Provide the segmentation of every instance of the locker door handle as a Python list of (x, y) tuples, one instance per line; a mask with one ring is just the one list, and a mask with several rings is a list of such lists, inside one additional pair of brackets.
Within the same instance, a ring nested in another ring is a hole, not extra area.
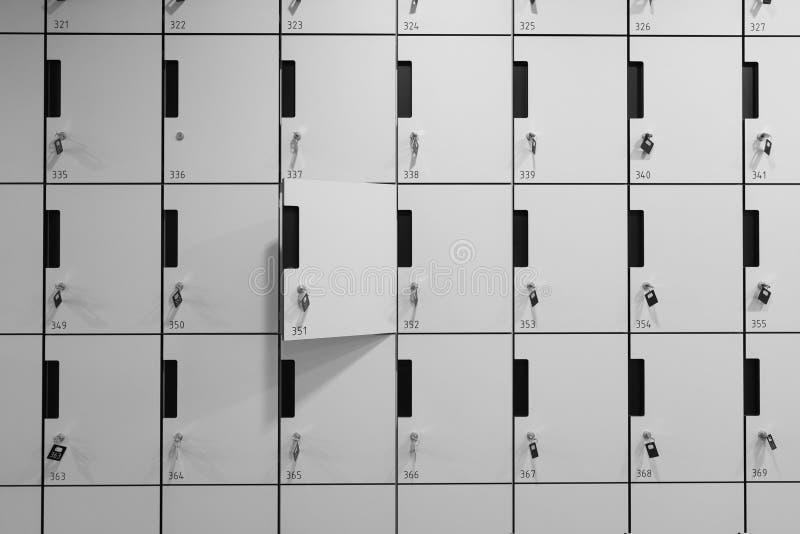
[(280, 365), (281, 395), (281, 418), (291, 418), (295, 417), (295, 360), (281, 360)]
[(282, 118), (292, 118), (296, 116), (296, 62), (292, 60), (285, 60), (281, 62), (281, 114)]
[(633, 61), (628, 63), (628, 113), (629, 119), (640, 119), (644, 117), (644, 97), (643, 62), (639, 61)]
[(299, 242), (300, 238), (299, 233), (299, 206), (283, 206), (282, 242), (283, 269), (295, 269), (299, 268)]
[(43, 374), (45, 395), (44, 406), (44, 419), (59, 419), (60, 397), (60, 362), (55, 360), (48, 360), (44, 362)]
[(162, 363), (162, 376), (163, 398), (162, 417), (166, 419), (169, 418), (177, 418), (178, 398), (178, 360), (164, 360)]
[(529, 417), (529, 400), (530, 396), (529, 387), (529, 359), (513, 359), (513, 384), (512, 388), (513, 406), (513, 417)]
[(631, 359), (629, 362), (629, 415), (632, 417), (640, 417), (645, 415), (645, 359)]
[(744, 362), (744, 410), (746, 416), (756, 416), (760, 415), (760, 359), (754, 358), (746, 358)]
[(164, 268), (174, 268), (178, 267), (178, 241), (179, 237), (178, 230), (178, 210), (164, 210), (162, 219), (163, 221), (163, 241), (164, 247), (163, 256)]
[(163, 88), (164, 118), (177, 118), (179, 115), (179, 62), (176, 60), (164, 60), (163, 65)]
[(528, 267), (529, 263), (529, 223), (527, 210), (514, 210), (513, 215), (513, 227), (512, 231), (513, 243), (513, 259), (514, 267)]
[(528, 103), (528, 96), (529, 90), (528, 85), (529, 81), (528, 66), (528, 62), (524, 61), (513, 61), (513, 67), (512, 84), (513, 118), (528, 118), (529, 114)]
[(743, 115), (745, 119), (755, 119), (759, 118), (759, 66), (758, 62), (745, 62), (743, 65), (743, 76), (742, 80), (743, 96)]
[(45, 214), (44, 227), (46, 243), (45, 252), (45, 268), (60, 268), (60, 210), (46, 210)]
[(759, 225), (760, 213), (758, 210), (745, 210), (743, 218), (744, 254), (744, 267), (758, 267), (760, 264), (760, 223)]
[(413, 401), (412, 360), (408, 359), (397, 360), (397, 404), (398, 418), (405, 418), (412, 417), (413, 409)]
[(628, 217), (628, 247), (629, 267), (644, 267), (645, 262), (644, 247), (645, 249), (644, 234), (644, 211), (640, 210), (630, 210)]
[(412, 267), (413, 261), (413, 215), (411, 210), (398, 210), (397, 215), (397, 243), (398, 249), (397, 253), (398, 261), (398, 267)]
[(411, 118), (413, 114), (413, 67), (411, 61), (397, 61), (397, 110), (398, 118)]
[(57, 118), (61, 116), (61, 60), (47, 60), (45, 68), (46, 103), (45, 116), (48, 118)]

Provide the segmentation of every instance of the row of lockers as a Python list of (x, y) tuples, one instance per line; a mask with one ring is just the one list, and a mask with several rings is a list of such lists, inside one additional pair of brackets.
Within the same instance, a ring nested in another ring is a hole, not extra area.
[[(627, 485), (518, 485), (512, 490), (511, 485), (406, 487), (376, 486), (281, 487), (279, 501), (276, 487), (165, 487), (161, 499), (158, 487), (98, 488), (45, 488), (42, 511), (40, 488), (0, 488), (0, 525), (4, 531), (25, 534), (53, 534), (77, 532), (84, 534), (106, 534), (111, 524), (117, 534), (208, 534), (229, 531), (234, 524), (236, 534), (277, 534), (280, 521), (280, 532), (288, 534), (367, 532), (374, 534), (436, 534), (447, 531), (468, 534), (537, 534), (574, 534), (578, 533), (617, 534), (629, 532)], [(737, 534), (745, 531), (745, 509), (748, 534), (790, 534), (800, 520), (797, 504), (800, 494), (800, 484), (746, 484), (732, 484), (678, 484), (656, 486), (633, 485), (630, 494), (630, 531), (634, 534), (673, 534), (677, 532), (711, 534)]]
[(800, 429), (797, 424), (800, 396), (794, 380), (800, 369), (794, 348), (800, 340), (796, 334), (748, 336), (744, 358), (742, 334), (633, 335), (629, 355), (627, 334), (538, 335), (472, 334), (468, 335), (364, 336), (284, 343), (278, 362), (278, 336), (170, 336), (163, 339), (163, 365), (159, 336), (61, 336), (44, 338), (44, 368), (41, 336), (0, 336), (0, 398), (5, 409), (0, 417), (7, 439), (0, 460), (0, 484), (40, 484), (51, 485), (220, 484), (342, 484), (542, 483), (683, 482), (800, 481)]
[(170, 33), (342, 33), (459, 34), (510, 34), (512, 22), (514, 33), (577, 34), (666, 34), (797, 35), (800, 21), (800, 8), (793, 2), (764, 0), (671, 0), (665, 2), (649, 0), (496, 0), (489, 2), (478, 0), (328, 0), (321, 2), (294, 0), (238, 0), (234, 3), (211, 0), (47, 0), (46, 17), (42, 13), (42, 0), (5, 0), (0, 9), (0, 32), (43, 32), (45, 23), (48, 33), (90, 32), (97, 33), (162, 33), (162, 5), (163, 9), (163, 31)]
[(286, 183), (283, 198), (283, 255), (279, 254), (281, 208), (278, 185), (167, 185), (163, 193), (158, 185), (48, 185), (45, 198), (42, 185), (0, 185), (0, 247), (4, 251), (0, 277), (14, 282), (3, 289), (0, 332), (41, 333), (43, 318), (47, 333), (156, 333), (162, 331), (170, 333), (278, 333), (280, 281), (284, 288), (284, 332), (288, 340), (376, 333), (510, 332), (546, 332), (729, 332), (746, 331), (800, 331), (795, 303), (800, 297), (800, 248), (783, 234), (800, 229), (800, 187), (790, 186), (739, 186), (727, 185), (630, 187), (630, 212), (627, 186), (524, 185), (513, 188), (500, 185), (428, 185), (338, 184), (300, 180)]
[(43, 181), (55, 182), (203, 182), (277, 182), (279, 178), (381, 182), (510, 182), (533, 182), (742, 183), (797, 183), (800, 179), (797, 85), (794, 74), (800, 54), (800, 38), (746, 39), (743, 65), (741, 38), (631, 38), (628, 71), (626, 37), (497, 37), (399, 37), (371, 36), (167, 36), (163, 62), (160, 36), (55, 36), (48, 38), (46, 62), (42, 35), (0, 35), (1, 92), (9, 96), (0, 102), (5, 127), (0, 134), (0, 181)]

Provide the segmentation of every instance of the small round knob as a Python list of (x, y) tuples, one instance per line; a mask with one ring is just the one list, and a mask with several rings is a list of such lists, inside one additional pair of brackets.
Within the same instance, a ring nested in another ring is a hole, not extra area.
[(646, 430), (645, 430), (642, 435), (643, 439), (647, 440), (651, 440), (653, 439), (653, 435), (650, 431)]
[(292, 439), (295, 441), (300, 441), (302, 436), (301, 435), (300, 433), (296, 432), (295, 431), (292, 435)]
[(412, 432), (410, 435), (410, 440), (413, 442), (418, 442), (419, 440), (419, 434), (416, 432)]
[(62, 433), (58, 433), (54, 438), (54, 442), (59, 444), (64, 442), (66, 440), (66, 436)]
[(641, 286), (644, 291), (647, 292), (655, 288), (654, 287), (650, 282), (643, 282)]
[(759, 439), (763, 440), (767, 440), (768, 436), (768, 433), (764, 430), (760, 430), (758, 433), (758, 435)]
[(528, 282), (530, 283), (526, 284), (526, 289), (530, 292), (534, 291), (536, 288), (536, 287), (535, 283), (531, 282)]
[(183, 282), (177, 282), (175, 285), (175, 289), (181, 291), (184, 289), (184, 285)]
[(184, 139), (184, 135), (183, 132), (179, 131), (178, 131), (175, 136), (177, 141), (181, 141)]
[(61, 282), (59, 282), (55, 284), (55, 289), (59, 291), (63, 291), (67, 288), (66, 287), (65, 283)]
[(177, 433), (173, 435), (173, 440), (176, 445), (180, 445), (184, 437), (182, 433)]
[(530, 442), (536, 441), (536, 436), (534, 432), (528, 432), (526, 435), (527, 440)]

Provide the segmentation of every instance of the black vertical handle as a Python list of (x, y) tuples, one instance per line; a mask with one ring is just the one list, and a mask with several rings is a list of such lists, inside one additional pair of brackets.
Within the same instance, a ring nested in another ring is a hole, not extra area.
[(639, 119), (644, 117), (644, 92), (643, 69), (643, 62), (635, 62), (633, 61), (628, 63), (628, 117), (631, 119)]
[(760, 237), (759, 210), (745, 210), (743, 221), (744, 257), (743, 259), (745, 267), (758, 267), (760, 264)]
[(281, 62), (281, 116), (284, 118), (292, 118), (296, 116), (296, 62), (292, 60), (285, 60)]
[(45, 116), (48, 118), (56, 118), (61, 116), (61, 60), (47, 60), (45, 66), (45, 77), (46, 103)]
[(644, 217), (644, 210), (630, 210), (628, 217), (628, 249), (629, 267), (644, 267), (645, 261)]
[(514, 267), (528, 267), (529, 263), (529, 222), (527, 210), (514, 210), (513, 215), (513, 261)]
[(43, 415), (45, 419), (56, 419), (59, 417), (60, 379), (60, 361), (48, 360), (44, 362), (43, 375), (45, 397), (44, 402), (44, 413)]
[(291, 418), (295, 417), (295, 360), (281, 360), (280, 364), (281, 392), (281, 418)]
[(173, 268), (178, 267), (178, 241), (179, 237), (178, 230), (178, 210), (163, 210), (163, 243), (164, 249), (163, 254), (164, 268)]
[(744, 362), (744, 412), (746, 416), (756, 416), (760, 415), (760, 359), (752, 359), (746, 358)]
[(527, 417), (529, 413), (529, 360), (525, 359), (514, 359), (513, 364), (513, 413), (514, 417)]
[(411, 210), (398, 210), (397, 221), (397, 245), (398, 267), (412, 267), (413, 261), (413, 216)]
[(515, 61), (513, 64), (513, 114), (514, 118), (527, 118), (529, 113), (528, 106), (528, 62), (524, 61)]
[(179, 114), (179, 64), (177, 60), (164, 60), (163, 65), (163, 94), (164, 118), (177, 118)]
[(411, 118), (413, 113), (413, 69), (411, 61), (397, 61), (397, 108), (398, 118)]
[(164, 360), (162, 363), (162, 381), (163, 395), (162, 418), (177, 418), (178, 396), (178, 364), (177, 360)]
[(413, 397), (412, 360), (409, 359), (397, 360), (397, 414), (398, 418), (405, 418), (412, 417), (413, 411)]
[(645, 359), (629, 359), (629, 416), (645, 416)]
[(743, 90), (743, 115), (745, 119), (755, 119), (759, 117), (759, 64), (756, 62), (745, 62), (743, 66), (743, 82), (742, 86)]
[(295, 269), (299, 268), (299, 242), (300, 238), (299, 231), (299, 206), (283, 206), (283, 213), (282, 235), (283, 246), (282, 255), (284, 269)]
[(44, 223), (45, 241), (45, 268), (60, 268), (60, 210), (46, 210)]

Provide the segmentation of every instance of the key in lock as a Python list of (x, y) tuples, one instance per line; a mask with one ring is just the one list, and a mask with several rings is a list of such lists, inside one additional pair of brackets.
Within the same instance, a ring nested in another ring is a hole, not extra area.
[(772, 293), (770, 285), (762, 282), (758, 284), (759, 290), (757, 298), (762, 304), (767, 305), (771, 297)]
[(643, 438), (645, 441), (645, 449), (647, 453), (649, 458), (655, 458), (659, 457), (659, 453), (653, 436), (651, 432), (645, 431), (643, 434)]
[(63, 282), (59, 282), (55, 285), (54, 292), (52, 298), (55, 307), (58, 308), (63, 302), (63, 298), (62, 293), (67, 288)]
[(528, 446), (531, 457), (531, 459), (535, 459), (539, 457), (538, 440), (533, 432), (528, 432), (526, 437), (527, 437), (529, 444)]
[(59, 434), (54, 437), (52, 446), (46, 458), (53, 461), (60, 462), (66, 452), (67, 448), (63, 443), (66, 441), (66, 437), (62, 434)]
[(528, 283), (526, 287), (528, 291), (528, 296), (531, 307), (533, 308), (539, 303), (539, 299), (536, 287), (534, 283)]
[(640, 148), (644, 153), (649, 155), (652, 151), (654, 147), (653, 136), (651, 133), (645, 133), (642, 138), (642, 143), (640, 144)]
[(300, 307), (303, 312), (306, 312), (310, 306), (310, 300), (307, 288), (301, 284), (297, 289), (298, 296), (297, 297), (298, 306)]
[(176, 283), (173, 291), (170, 297), (172, 303), (175, 309), (179, 308), (183, 301), (182, 292), (184, 288), (184, 284), (181, 282)]
[(54, 146), (57, 156), (64, 152), (63, 146), (63, 142), (67, 137), (64, 132), (58, 132), (55, 137), (54, 142)]
[(644, 296), (645, 300), (649, 307), (653, 307), (655, 305), (659, 302), (656, 294), (654, 286), (648, 282), (642, 283), (642, 288), (644, 292)]

